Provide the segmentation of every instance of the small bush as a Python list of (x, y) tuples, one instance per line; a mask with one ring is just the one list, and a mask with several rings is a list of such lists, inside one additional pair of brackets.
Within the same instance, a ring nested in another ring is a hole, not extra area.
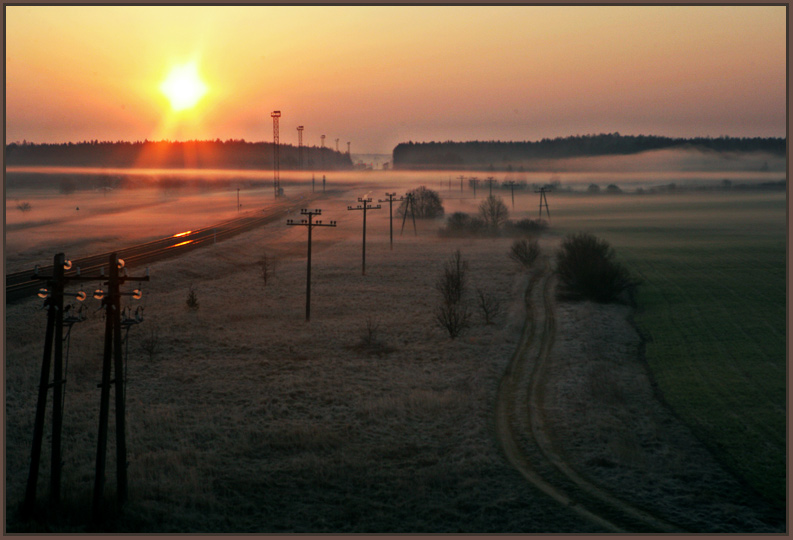
[(445, 263), (442, 276), (436, 283), (436, 288), (441, 294), (444, 304), (449, 305), (459, 303), (462, 299), (466, 284), (467, 278), (467, 262), (462, 260), (460, 251), (456, 250), (450, 259)]
[(17, 202), (17, 206), (16, 204), (17, 209), (18, 209), (23, 212), (27, 212), (31, 210), (32, 208), (31, 204), (29, 202), (23, 201), (21, 202)]
[(556, 256), (556, 271), (560, 278), (559, 297), (567, 299), (587, 299), (602, 303), (608, 303), (617, 300), (619, 295), (634, 285), (629, 272), (615, 258), (614, 250), (607, 242), (587, 233), (579, 233), (565, 238)]
[(259, 264), (264, 287), (266, 287), (271, 280), (275, 277), (275, 272), (278, 265), (278, 259), (274, 256), (264, 253), (259, 261)]
[(486, 326), (487, 325), (493, 324), (494, 320), (501, 312), (501, 305), (497, 298), (477, 288), (477, 303), (484, 318)]
[(153, 360), (160, 350), (160, 345), (158, 328), (155, 326), (150, 326), (144, 336), (140, 341), (139, 348), (148, 356), (149, 360)]
[[(413, 213), (416, 218), (425, 219), (432, 219), (444, 216), (444, 210), (441, 199), (438, 193), (423, 186), (408, 192), (413, 198)], [(396, 210), (399, 217), (403, 217), (407, 209), (407, 197)]]
[(511, 259), (524, 269), (530, 269), (539, 256), (541, 252), (538, 241), (536, 240), (520, 239), (514, 241), (511, 247), (509, 255), (510, 259)]
[(444, 303), (436, 309), (436, 321), (438, 325), (447, 330), (451, 339), (454, 339), (470, 326), (470, 313), (466, 305), (460, 303), (448, 304)]
[(186, 303), (187, 308), (191, 310), (195, 310), (199, 309), (199, 303), (197, 298), (197, 294), (192, 286), (190, 286)]
[(462, 260), (460, 251), (456, 250), (450, 259), (445, 263), (442, 276), (436, 283), (436, 288), (441, 294), (442, 303), (436, 310), (435, 319), (438, 325), (447, 331), (452, 339), (456, 338), (462, 331), (470, 326), (470, 313), (467, 306), (462, 302), (467, 280), (467, 262)]

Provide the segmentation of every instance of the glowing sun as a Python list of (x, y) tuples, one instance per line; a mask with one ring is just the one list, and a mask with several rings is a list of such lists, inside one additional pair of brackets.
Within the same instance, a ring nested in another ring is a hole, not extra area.
[(170, 102), (174, 111), (179, 111), (193, 107), (207, 93), (208, 89), (206, 85), (201, 79), (198, 73), (197, 65), (194, 62), (182, 65), (173, 67), (167, 77), (160, 86), (160, 89)]

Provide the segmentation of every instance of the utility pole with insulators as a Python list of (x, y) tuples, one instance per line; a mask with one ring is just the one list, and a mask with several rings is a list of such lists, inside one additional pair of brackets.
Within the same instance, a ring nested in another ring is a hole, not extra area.
[(476, 199), (476, 189), (479, 182), (479, 179), (476, 177), (471, 177), (468, 182), (472, 185), (473, 189), (474, 196)]
[(280, 180), (280, 167), (279, 144), (279, 119), (281, 116), (281, 111), (274, 111), (270, 114), (273, 119), (273, 158), (274, 162), (273, 166), (274, 182), (274, 187), (275, 197), (277, 198), (281, 195)]
[(359, 197), (357, 202), (362, 203), (355, 207), (351, 206), (348, 206), (348, 210), (363, 210), (363, 231), (362, 254), (362, 275), (365, 275), (365, 263), (366, 229), (366, 212), (370, 209), (380, 209), (381, 205), (372, 206), (367, 203), (373, 202), (371, 198), (363, 198)]
[[(118, 506), (122, 505), (127, 499), (127, 470), (125, 426), (125, 375), (121, 333), (122, 328), (121, 311), (121, 296), (131, 296), (136, 299), (140, 299), (142, 294), (139, 288), (130, 292), (121, 292), (120, 286), (127, 281), (148, 281), (150, 276), (129, 277), (123, 260), (119, 258), (117, 253), (111, 253), (109, 257), (109, 276), (106, 283), (107, 291), (99, 289), (94, 292), (94, 298), (101, 300), (106, 310), (106, 319), (102, 378), (101, 382), (99, 430), (97, 452), (95, 484), (93, 498), (93, 520), (99, 522), (102, 516), (102, 499), (104, 488), (108, 425), (110, 389), (111, 384), (115, 385), (116, 446), (117, 494)], [(111, 380), (111, 367), (115, 378)]]
[(306, 322), (310, 321), (310, 292), (311, 278), (312, 228), (324, 226), (332, 227), (336, 227), (335, 221), (325, 224), (320, 221), (313, 222), (313, 217), (321, 215), (321, 209), (307, 210), (309, 209), (301, 209), (301, 215), (307, 216), (307, 219), (302, 219), (299, 223), (292, 220), (287, 220), (287, 225), (304, 226), (308, 227), (308, 240), (307, 263), (306, 302)]
[[(32, 280), (46, 280), (46, 286), (39, 290), (38, 296), (45, 299), (45, 305), (48, 310), (43, 359), (38, 390), (38, 398), (34, 424), (34, 429), (30, 468), (25, 498), (22, 510), (24, 516), (31, 517), (35, 504), (39, 465), (40, 460), (45, 418), (48, 389), (53, 388), (52, 434), (51, 439), (50, 504), (54, 509), (60, 505), (61, 457), (61, 437), (63, 413), (63, 400), (65, 381), (63, 370), (63, 327), (68, 326), (70, 336), (71, 324), (84, 320), (82, 307), (69, 317), (64, 318), (64, 310), (69, 310), (74, 306), (64, 307), (64, 296), (73, 296), (80, 302), (85, 301), (86, 295), (82, 290), (76, 293), (68, 293), (64, 289), (68, 280), (87, 281), (79, 276), (79, 267), (77, 276), (65, 276), (65, 270), (71, 269), (72, 263), (66, 260), (63, 253), (59, 253), (54, 256), (52, 276), (42, 276), (38, 274), (38, 266)], [(53, 368), (53, 382), (50, 384), (50, 369), (51, 363)]]
[(403, 233), (406, 219), (408, 211), (412, 212), (411, 213), (412, 219), (414, 227), (414, 236), (417, 236), (417, 231), (415, 217), (415, 207), (414, 197), (413, 193), (409, 192), (405, 196), (406, 204), (405, 209), (403, 215), (403, 220), (400, 235)]
[(461, 175), (457, 178), (460, 180), (460, 189), (461, 195), (463, 192), (463, 185), (464, 177), (465, 176)]
[(514, 211), (514, 192), (515, 182), (511, 180), (503, 183), (511, 188), (511, 190), (512, 207)]
[(549, 210), (547, 200), (546, 191), (550, 191), (550, 188), (542, 187), (538, 190), (535, 190), (535, 193), (540, 193), (539, 216), (541, 219), (543, 205), (545, 206), (547, 215), (550, 221), (550, 217)]
[(304, 127), (302, 125), (297, 127), (298, 135), (298, 165), (299, 169), (303, 170), (302, 140), (302, 138)]
[(324, 145), (326, 136), (323, 134), (320, 136), (321, 140), (321, 148), (320, 152), (321, 164), (321, 169), (324, 170)]
[(377, 201), (381, 203), (384, 202), (389, 202), (389, 213), (390, 235), (390, 249), (393, 250), (393, 223), (392, 219), (393, 215), (392, 211), (393, 201), (400, 201), (404, 200), (404, 196), (397, 199), (394, 198), (397, 193), (385, 193), (387, 199)]
[(489, 186), (489, 196), (492, 197), (492, 188), (495, 178), (491, 176), (486, 178)]

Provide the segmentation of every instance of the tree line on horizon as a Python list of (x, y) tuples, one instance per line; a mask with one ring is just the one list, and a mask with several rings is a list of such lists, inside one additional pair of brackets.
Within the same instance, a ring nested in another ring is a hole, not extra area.
[(787, 150), (786, 138), (748, 138), (722, 137), (674, 138), (659, 136), (624, 136), (617, 133), (548, 138), (537, 141), (507, 142), (502, 141), (432, 142), (414, 142), (400, 143), (393, 149), (393, 167), (399, 169), (445, 169), (478, 168), (490, 170), (529, 170), (532, 161), (564, 158), (635, 154), (646, 151), (673, 148), (691, 148), (703, 151), (726, 152), (764, 152), (785, 157)]
[[(211, 140), (167, 141), (91, 141), (60, 143), (42, 143), (16, 142), (6, 145), (5, 163), (11, 166), (66, 166), (140, 168), (219, 168), (272, 169), (274, 164), (274, 144), (266, 142), (248, 142), (243, 139)], [(286, 170), (300, 170), (300, 155), (302, 151), (302, 170), (322, 170), (353, 169), (353, 164), (349, 154), (335, 151), (330, 148), (311, 146), (303, 146), (301, 151), (294, 145), (279, 144), (279, 168)]]

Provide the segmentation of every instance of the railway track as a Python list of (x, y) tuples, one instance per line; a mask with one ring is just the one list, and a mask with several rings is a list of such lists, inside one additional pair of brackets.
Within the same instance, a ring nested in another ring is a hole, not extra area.
[[(297, 206), (296, 199), (281, 199), (266, 209), (254, 212), (244, 216), (219, 223), (212, 226), (183, 233), (141, 244), (115, 250), (128, 268), (140, 267), (167, 258), (179, 255), (193, 249), (223, 240), (283, 218), (290, 210)], [(42, 280), (34, 278), (35, 269), (6, 274), (6, 303), (16, 302), (35, 294), (43, 284)], [(111, 251), (71, 261), (73, 266), (64, 273), (68, 276), (76, 275), (78, 267), (81, 276), (101, 276), (102, 267), (106, 266)], [(39, 272), (43, 275), (52, 275), (52, 266), (39, 266)], [(311, 197), (303, 197), (299, 203), (305, 205), (311, 201)]]
[(609, 532), (620, 533), (682, 533), (683, 529), (622, 499), (616, 494), (594, 483), (576, 471), (564, 458), (563, 454), (556, 449), (550, 436), (544, 413), (544, 388), (555, 331), (555, 315), (551, 296), (553, 289), (554, 277), (547, 262), (545, 267), (531, 275), (525, 296), (526, 308), (526, 321), (516, 350), (500, 383), (496, 408), (496, 429), (498, 438), (509, 461), (530, 483), (561, 504)]

